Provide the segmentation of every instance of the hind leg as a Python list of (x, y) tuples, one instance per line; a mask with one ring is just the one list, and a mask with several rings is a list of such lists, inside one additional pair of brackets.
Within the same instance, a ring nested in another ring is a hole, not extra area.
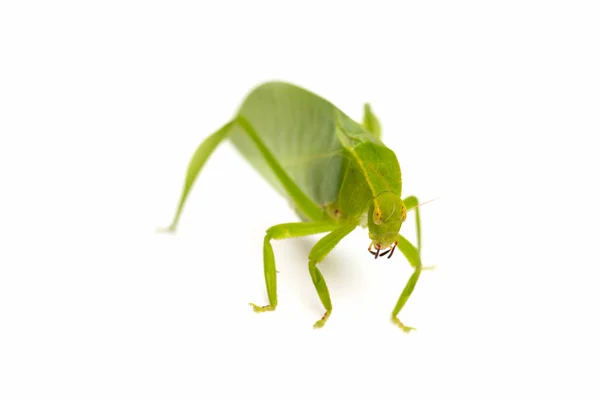
[(203, 141), (193, 155), (189, 163), (184, 185), (174, 219), (169, 227), (159, 230), (166, 232), (175, 232), (184, 205), (192, 186), (207, 160), (218, 146), (230, 133), (233, 122), (232, 120)]

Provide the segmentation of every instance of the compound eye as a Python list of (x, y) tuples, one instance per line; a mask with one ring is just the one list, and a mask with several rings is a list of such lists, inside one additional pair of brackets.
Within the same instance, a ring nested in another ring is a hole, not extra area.
[(375, 208), (373, 215), (373, 221), (376, 225), (380, 225), (382, 222), (382, 214), (380, 209), (379, 208)]

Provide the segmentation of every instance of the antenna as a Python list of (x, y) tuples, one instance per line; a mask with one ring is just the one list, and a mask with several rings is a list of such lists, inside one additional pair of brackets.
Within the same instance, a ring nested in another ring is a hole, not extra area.
[(406, 210), (409, 211), (415, 209), (423, 205), (439, 199), (441, 197), (438, 197), (430, 200), (428, 200), (417, 205)]

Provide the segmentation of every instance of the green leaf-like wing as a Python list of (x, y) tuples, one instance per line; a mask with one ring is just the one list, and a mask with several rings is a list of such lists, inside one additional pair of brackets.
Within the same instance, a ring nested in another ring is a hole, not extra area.
[[(282, 82), (269, 82), (257, 87), (250, 93), (241, 106), (238, 113), (251, 124), (264, 144), (270, 151), (294, 182), (316, 203), (322, 205), (335, 201), (338, 196), (345, 152), (336, 135), (335, 108), (330, 102), (300, 87)], [(285, 194), (281, 184), (255, 146), (241, 128), (234, 128), (231, 138), (233, 143), (250, 162), (280, 193)]]

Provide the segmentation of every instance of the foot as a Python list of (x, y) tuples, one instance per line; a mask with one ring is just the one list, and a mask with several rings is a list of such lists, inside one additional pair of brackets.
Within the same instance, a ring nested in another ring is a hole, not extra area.
[(392, 322), (398, 326), (406, 333), (408, 333), (413, 330), (416, 330), (416, 328), (410, 327), (403, 324), (396, 316), (392, 316)]
[(421, 270), (427, 270), (431, 271), (435, 269), (436, 267), (434, 264), (433, 266), (429, 266), (413, 267), (414, 269), (419, 268)]
[(326, 311), (322, 318), (316, 322), (313, 326), (313, 328), (317, 329), (318, 328), (322, 328), (326, 322), (329, 317), (331, 313), (331, 311), (327, 310), (329, 311)]
[(259, 306), (253, 303), (249, 303), (253, 308), (254, 311), (258, 313), (263, 312), (269, 311), (273, 311), (275, 310), (275, 306), (271, 305), (261, 306)]
[(174, 234), (175, 232), (175, 227), (171, 225), (172, 226), (166, 227), (160, 227), (156, 228), (155, 232), (159, 234), (165, 233)]

